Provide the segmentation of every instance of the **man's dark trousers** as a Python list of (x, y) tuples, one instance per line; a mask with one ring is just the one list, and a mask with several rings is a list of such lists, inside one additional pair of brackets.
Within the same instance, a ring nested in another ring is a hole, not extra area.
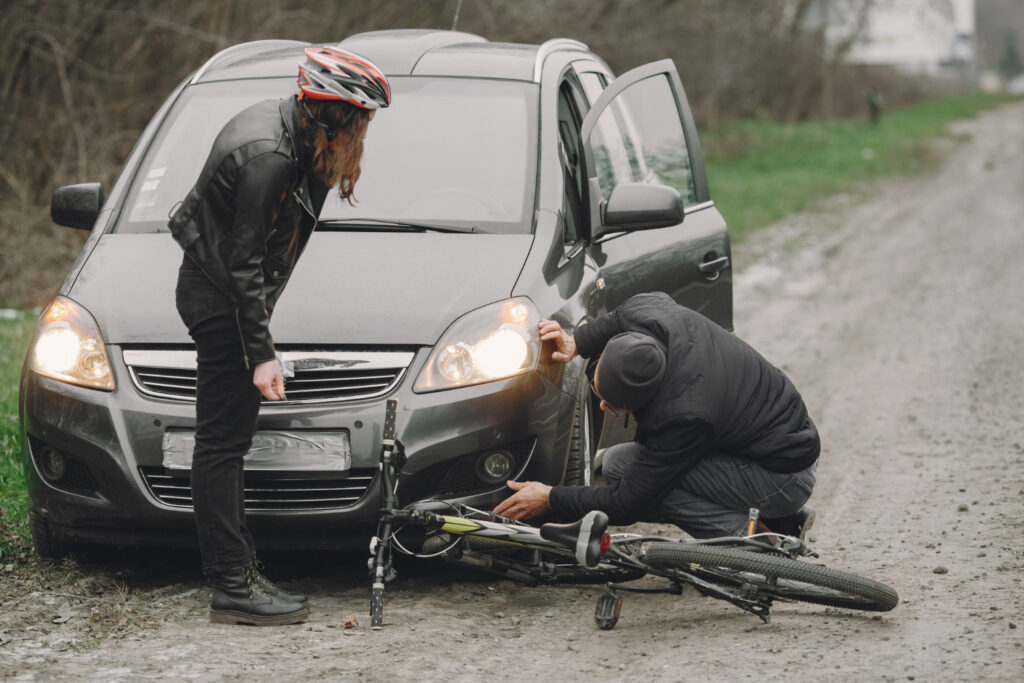
[[(711, 538), (723, 536), (744, 535), (750, 507), (758, 507), (760, 517), (766, 519), (784, 517), (797, 511), (808, 501), (814, 486), (817, 463), (796, 473), (777, 473), (761, 467), (751, 460), (720, 454), (712, 454), (702, 458), (669, 493), (656, 508), (646, 515), (644, 521), (674, 523), (695, 538)], [(602, 462), (602, 473), (611, 483), (620, 479), (625, 469), (636, 457), (641, 447), (635, 441), (610, 447), (605, 453)]]

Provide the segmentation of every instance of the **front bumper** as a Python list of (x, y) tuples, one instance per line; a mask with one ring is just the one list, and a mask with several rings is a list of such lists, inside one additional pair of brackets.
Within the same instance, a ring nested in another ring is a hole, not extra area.
[[(387, 396), (351, 402), (262, 406), (258, 426), (260, 430), (348, 431), (352, 453), (352, 475), (362, 472), (369, 486), (350, 505), (279, 510), (247, 510), (247, 522), (261, 548), (340, 548), (362, 543), (379, 516), (380, 498), (375, 478), (386, 398), (399, 399), (398, 434), (409, 459), (399, 479), (400, 503), (438, 496), (489, 509), (509, 493), (504, 485), (474, 481), (470, 462), (490, 450), (516, 451), (517, 479), (560, 483), (564, 472), (575, 400), (558, 384), (563, 378), (540, 371), (471, 387), (416, 395), (411, 388), (430, 349), (420, 349), (399, 385)], [(59, 529), (64, 539), (88, 543), (191, 547), (196, 545), (192, 507), (154, 493), (154, 473), (164, 475), (162, 442), (166, 430), (194, 430), (194, 403), (142, 396), (134, 387), (117, 346), (109, 349), (117, 387), (112, 393), (71, 386), (26, 370), (21, 387), (21, 442), (31, 510)], [(63, 453), (75, 480), (52, 480), (43, 475), (40, 458), (47, 447)], [(187, 471), (173, 473), (187, 484)], [(275, 474), (288, 478), (295, 474), (284, 470)]]

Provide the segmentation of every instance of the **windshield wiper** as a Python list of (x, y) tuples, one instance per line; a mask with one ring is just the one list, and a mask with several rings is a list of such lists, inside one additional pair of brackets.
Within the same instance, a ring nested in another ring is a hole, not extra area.
[(334, 219), (322, 220), (318, 222), (318, 228), (324, 228), (330, 230), (362, 229), (385, 230), (431, 231), (449, 233), (474, 233), (478, 232), (477, 226), (463, 226), (445, 225), (399, 220), (394, 220), (367, 218), (353, 218), (351, 219)]

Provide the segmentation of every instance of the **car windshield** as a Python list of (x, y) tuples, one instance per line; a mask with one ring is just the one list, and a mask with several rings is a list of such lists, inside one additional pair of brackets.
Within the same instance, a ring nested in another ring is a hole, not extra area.
[[(321, 213), (321, 229), (337, 229), (364, 219), (366, 228), (387, 229), (387, 225), (408, 223), (462, 228), (466, 232), (521, 233), (530, 231), (536, 168), (536, 86), (530, 83), (471, 79), (406, 77), (390, 79), (393, 92), (392, 106), (378, 112), (368, 131), (353, 207), (331, 191)], [(218, 132), (229, 119), (245, 107), (261, 100), (282, 97), (294, 92), (294, 78), (210, 83), (188, 87), (143, 160), (125, 204), (118, 232), (166, 232), (168, 217), (194, 184)]]

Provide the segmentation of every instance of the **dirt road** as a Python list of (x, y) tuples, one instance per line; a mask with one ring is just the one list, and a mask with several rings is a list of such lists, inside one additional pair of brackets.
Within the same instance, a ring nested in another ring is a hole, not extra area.
[[(417, 575), (407, 572), (388, 598), (385, 630), (368, 630), (368, 600), (359, 558), (336, 570), (333, 561), (284, 568), (273, 575), (314, 595), (314, 616), (304, 625), (267, 630), (206, 624), (206, 592), (194, 577), (194, 560), (163, 556), (136, 558), (123, 570), (116, 559), (86, 568), (0, 572), (0, 680), (175, 680), (582, 680), (929, 680), (1024, 680), (1024, 532), (1024, 104), (1015, 104), (958, 126), (964, 137), (940, 168), (922, 177), (888, 183), (773, 227), (737, 251), (736, 330), (789, 373), (806, 399), (826, 443), (813, 502), (820, 513), (813, 537), (824, 562), (881, 580), (897, 588), (903, 600), (894, 612), (872, 616), (801, 605), (777, 605), (770, 626), (729, 605), (696, 596), (627, 596), (616, 630), (598, 631), (591, 620), (596, 590), (578, 587), (529, 589), (472, 575)], [(344, 628), (352, 612), (361, 625)]]

